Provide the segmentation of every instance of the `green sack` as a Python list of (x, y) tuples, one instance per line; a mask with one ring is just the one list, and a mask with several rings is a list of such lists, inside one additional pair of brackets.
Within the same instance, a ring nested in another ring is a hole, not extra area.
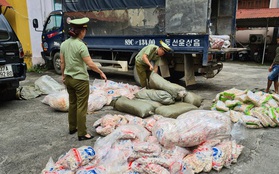
[(151, 104), (154, 108), (156, 108), (160, 106), (162, 106), (162, 104), (158, 102), (150, 100), (141, 99), (137, 99), (135, 100), (143, 101), (143, 102)]
[(113, 100), (113, 105), (114, 109), (118, 111), (127, 113), (136, 116), (140, 116), (138, 117), (144, 118), (153, 114), (154, 114), (154, 112), (155, 108), (149, 103), (135, 99), (129, 99), (126, 97), (122, 96), (115, 100), (114, 102)]
[(197, 109), (197, 107), (191, 104), (182, 102), (177, 102), (177, 103), (170, 105), (163, 105), (155, 109), (155, 114), (161, 115), (165, 117), (173, 118), (177, 118), (180, 115), (186, 112)]
[(148, 89), (143, 89), (139, 91), (135, 94), (136, 99), (137, 98), (142, 99), (155, 101), (160, 103), (163, 104), (167, 105), (175, 103), (175, 99), (166, 91), (162, 90)]
[(196, 94), (192, 92), (190, 92), (188, 91), (186, 96), (184, 97), (183, 101), (187, 103), (192, 104), (198, 107), (200, 107), (202, 102), (202, 98), (201, 96)]
[(165, 79), (156, 73), (154, 72), (152, 72), (149, 78), (149, 85), (150, 89), (155, 89), (167, 91), (172, 97), (178, 100), (181, 99), (186, 96), (187, 92), (185, 88), (185, 87), (179, 85), (171, 82)]

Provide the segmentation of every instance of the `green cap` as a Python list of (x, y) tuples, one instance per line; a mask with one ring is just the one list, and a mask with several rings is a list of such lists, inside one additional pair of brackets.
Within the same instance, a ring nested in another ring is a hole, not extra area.
[(87, 23), (89, 22), (89, 18), (87, 17), (85, 17), (83, 18), (70, 20), (69, 23), (73, 25), (75, 27), (87, 28)]
[(160, 41), (161, 46), (165, 52), (171, 52), (172, 50), (168, 45), (161, 40)]

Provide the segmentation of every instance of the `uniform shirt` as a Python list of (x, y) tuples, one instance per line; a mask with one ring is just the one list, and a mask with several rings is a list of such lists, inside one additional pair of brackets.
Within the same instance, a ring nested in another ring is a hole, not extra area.
[(90, 56), (87, 46), (78, 38), (72, 38), (72, 37), (68, 39), (61, 44), (60, 52), (64, 55), (65, 63), (65, 69), (64, 74), (67, 75), (68, 75), (75, 79), (84, 80), (89, 80), (89, 75), (87, 70), (87, 66), (85, 62), (83, 60), (84, 57)]
[(147, 56), (149, 61), (155, 62), (155, 65), (158, 65), (159, 64), (160, 56), (157, 55), (157, 51), (159, 47), (153, 44), (149, 44), (151, 45), (146, 46), (137, 54), (136, 59), (136, 63), (138, 63), (142, 65), (146, 65), (146, 64), (142, 59), (142, 57), (145, 53)]
[(279, 65), (279, 45), (276, 49), (276, 53), (273, 63), (277, 65)]

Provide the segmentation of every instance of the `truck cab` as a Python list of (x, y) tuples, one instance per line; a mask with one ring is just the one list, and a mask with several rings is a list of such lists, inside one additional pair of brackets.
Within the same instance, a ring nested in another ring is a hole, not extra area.
[[(50, 13), (43, 28), (41, 38), (42, 44), (41, 42), (42, 50), (41, 54), (47, 65), (54, 68), (56, 73), (61, 74), (60, 61), (60, 54), (59, 56), (61, 42), (62, 43), (64, 40), (64, 32), (63, 17), (63, 13), (61, 10), (57, 10)], [(34, 28), (38, 28), (38, 22), (37, 20), (33, 20), (33, 24)]]

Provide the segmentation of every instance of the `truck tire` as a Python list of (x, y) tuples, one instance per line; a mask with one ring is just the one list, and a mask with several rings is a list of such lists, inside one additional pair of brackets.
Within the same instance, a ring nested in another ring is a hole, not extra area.
[(135, 81), (137, 85), (140, 85), (140, 81), (136, 68), (136, 66), (134, 66), (133, 72)]
[(171, 73), (171, 78), (176, 82), (180, 80), (180, 79), (184, 77), (185, 73), (184, 75), (184, 72), (176, 71), (174, 71), (172, 75)]
[(261, 54), (256, 54), (256, 56), (255, 54), (253, 58), (255, 62), (260, 63), (261, 63), (262, 59)]
[(176, 71), (172, 68), (170, 68), (170, 77), (167, 77), (166, 79), (173, 83), (175, 83), (179, 82), (179, 81), (183, 76), (184, 78), (185, 73), (184, 75), (184, 72), (178, 71)]
[(53, 57), (53, 66), (56, 73), (60, 75), (62, 74), (61, 69), (60, 53), (58, 52), (56, 52)]

